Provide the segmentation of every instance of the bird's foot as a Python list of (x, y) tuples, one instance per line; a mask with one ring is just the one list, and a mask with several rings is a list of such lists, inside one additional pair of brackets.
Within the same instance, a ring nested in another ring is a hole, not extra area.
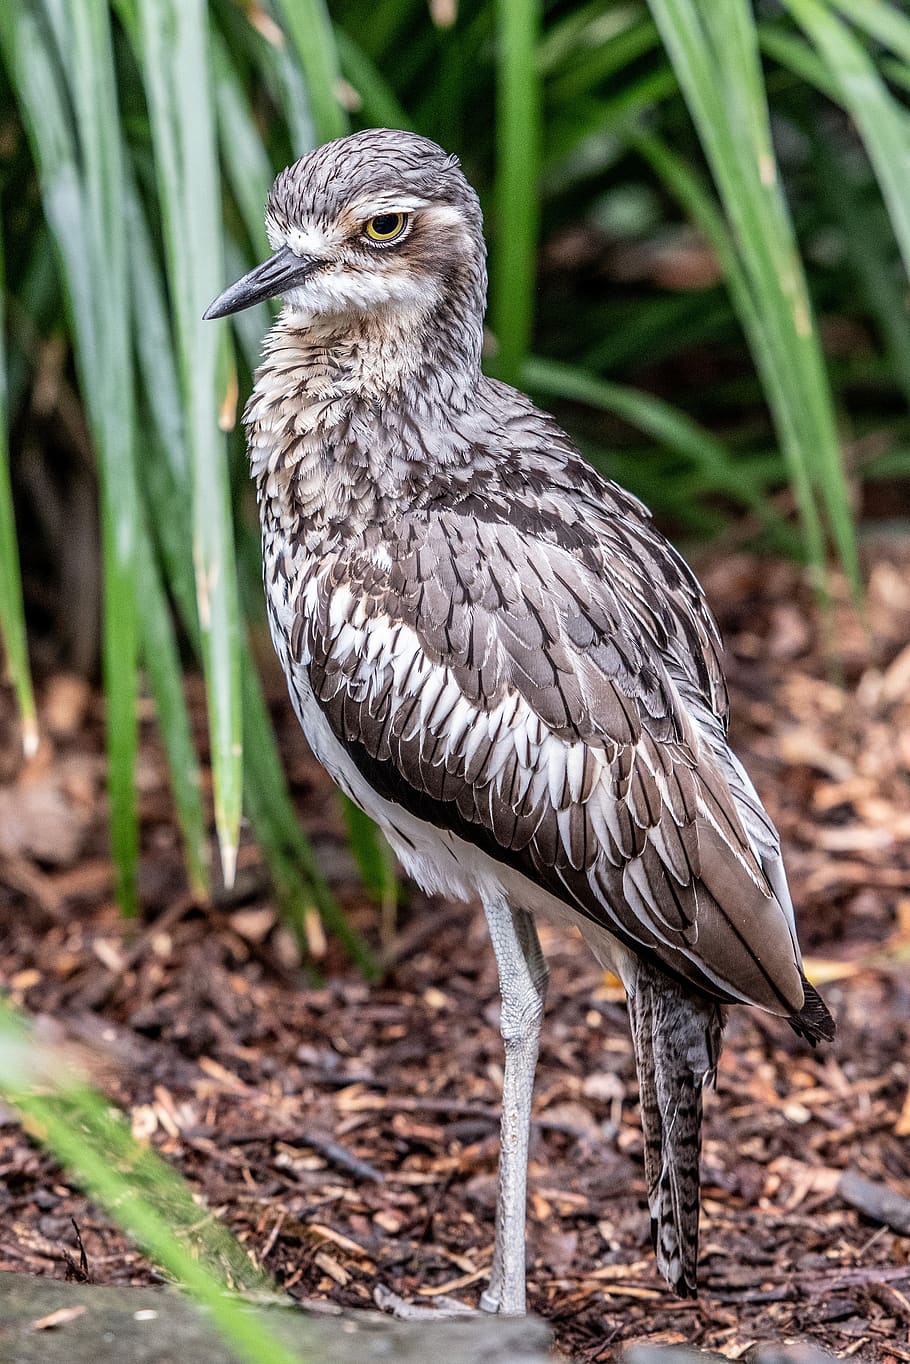
[(480, 1296), (480, 1309), (486, 1313), (510, 1316), (522, 1316), (526, 1314), (526, 1307), (525, 1294), (523, 1285), (517, 1290), (510, 1293), (502, 1285), (495, 1285), (492, 1281)]
[(409, 1302), (380, 1283), (375, 1287), (373, 1295), (374, 1301), (381, 1310), (388, 1312), (396, 1318), (407, 1321), (427, 1321), (466, 1316), (476, 1315), (476, 1310), (457, 1299), (447, 1296), (441, 1295), (431, 1300), (420, 1302)]
[[(456, 1299), (443, 1294), (421, 1302), (409, 1302), (385, 1286), (381, 1284), (374, 1289), (374, 1300), (380, 1308), (403, 1320), (428, 1320), (478, 1314), (476, 1309)], [(480, 1297), (479, 1310), (485, 1314), (511, 1316), (526, 1316), (526, 1295), (523, 1279), (514, 1285), (508, 1285), (495, 1273)]]

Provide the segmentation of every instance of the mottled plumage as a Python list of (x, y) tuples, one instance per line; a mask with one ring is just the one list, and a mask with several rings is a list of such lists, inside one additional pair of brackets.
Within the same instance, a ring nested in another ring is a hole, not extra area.
[[(320, 148), (277, 177), (266, 215), (275, 257), (212, 305), (215, 316), (280, 291), (287, 305), (270, 336), (245, 417), (262, 518), (265, 586), (272, 634), (299, 718), (315, 753), (349, 795), (377, 820), (408, 871), (427, 889), (484, 901), (503, 984), (507, 1067), (497, 1255), (485, 1305), (504, 1311), (523, 1307), (523, 1182), (504, 1136), (525, 1127), (546, 975), (530, 916), (541, 912), (577, 923), (601, 961), (617, 970), (627, 989), (640, 1083), (649, 1199), (660, 1268), (678, 1292), (695, 1291), (701, 1087), (716, 1065), (725, 1002), (756, 1003), (814, 1040), (834, 1031), (823, 1004), (804, 978), (778, 836), (726, 739), (727, 705), (718, 635), (698, 583), (637, 500), (587, 467), (558, 425), (515, 390), (481, 376), (479, 364), (486, 279), (480, 209), (455, 160), (424, 138), (377, 129)], [(396, 226), (404, 224), (389, 245), (373, 243), (365, 225)]]

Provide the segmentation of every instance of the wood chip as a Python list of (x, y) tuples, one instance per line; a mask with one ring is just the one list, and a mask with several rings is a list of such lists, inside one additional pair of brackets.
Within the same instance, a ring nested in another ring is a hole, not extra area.
[(327, 1241), (349, 1254), (359, 1257), (368, 1258), (368, 1252), (356, 1242), (322, 1223), (310, 1222), (307, 1228), (310, 1233), (322, 1240)]
[(422, 1297), (438, 1297), (459, 1290), (489, 1276), (489, 1268), (485, 1267), (463, 1275), (440, 1285), (430, 1287), (424, 1286), (420, 1287), (418, 1291)]
[(37, 1331), (51, 1330), (63, 1327), (80, 1318), (87, 1312), (87, 1307), (81, 1304), (61, 1308), (32, 1322), (31, 1329)]
[(317, 1251), (314, 1256), (314, 1262), (340, 1286), (346, 1286), (350, 1281), (351, 1275), (337, 1260), (324, 1251)]

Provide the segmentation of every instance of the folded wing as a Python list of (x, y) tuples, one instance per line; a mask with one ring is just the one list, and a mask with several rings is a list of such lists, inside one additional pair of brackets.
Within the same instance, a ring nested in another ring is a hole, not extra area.
[[(587, 525), (555, 505), (551, 518), (536, 507), (520, 522), (498, 518), (479, 496), (395, 523), (394, 533), (381, 527), (314, 567), (300, 585), (292, 647), (332, 728), (375, 788), (425, 820), (453, 831), (524, 874), (664, 968), (721, 999), (748, 1001), (787, 1017), (804, 1008), (804, 983), (776, 832), (724, 738), (726, 708), (715, 631), (693, 577), (629, 499), (619, 519), (592, 500)], [(619, 533), (637, 538), (634, 546), (614, 543)]]

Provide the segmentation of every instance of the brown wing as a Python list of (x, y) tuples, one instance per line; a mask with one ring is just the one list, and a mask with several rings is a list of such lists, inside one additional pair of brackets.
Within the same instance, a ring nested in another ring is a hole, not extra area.
[(447, 828), (519, 870), (665, 967), (720, 997), (746, 1000), (787, 1016), (802, 1008), (803, 991), (789, 899), (771, 890), (766, 866), (780, 863), (776, 834), (723, 739), (725, 704), (716, 635), (694, 579), (641, 515), (623, 507), (622, 528), (592, 503), (590, 525), (577, 516), (578, 503), (521, 509), (518, 524), (504, 521), (477, 495), (450, 509), (410, 517), (315, 566), (303, 587), (293, 638), (299, 661), (335, 733), (376, 789), (435, 825)]

